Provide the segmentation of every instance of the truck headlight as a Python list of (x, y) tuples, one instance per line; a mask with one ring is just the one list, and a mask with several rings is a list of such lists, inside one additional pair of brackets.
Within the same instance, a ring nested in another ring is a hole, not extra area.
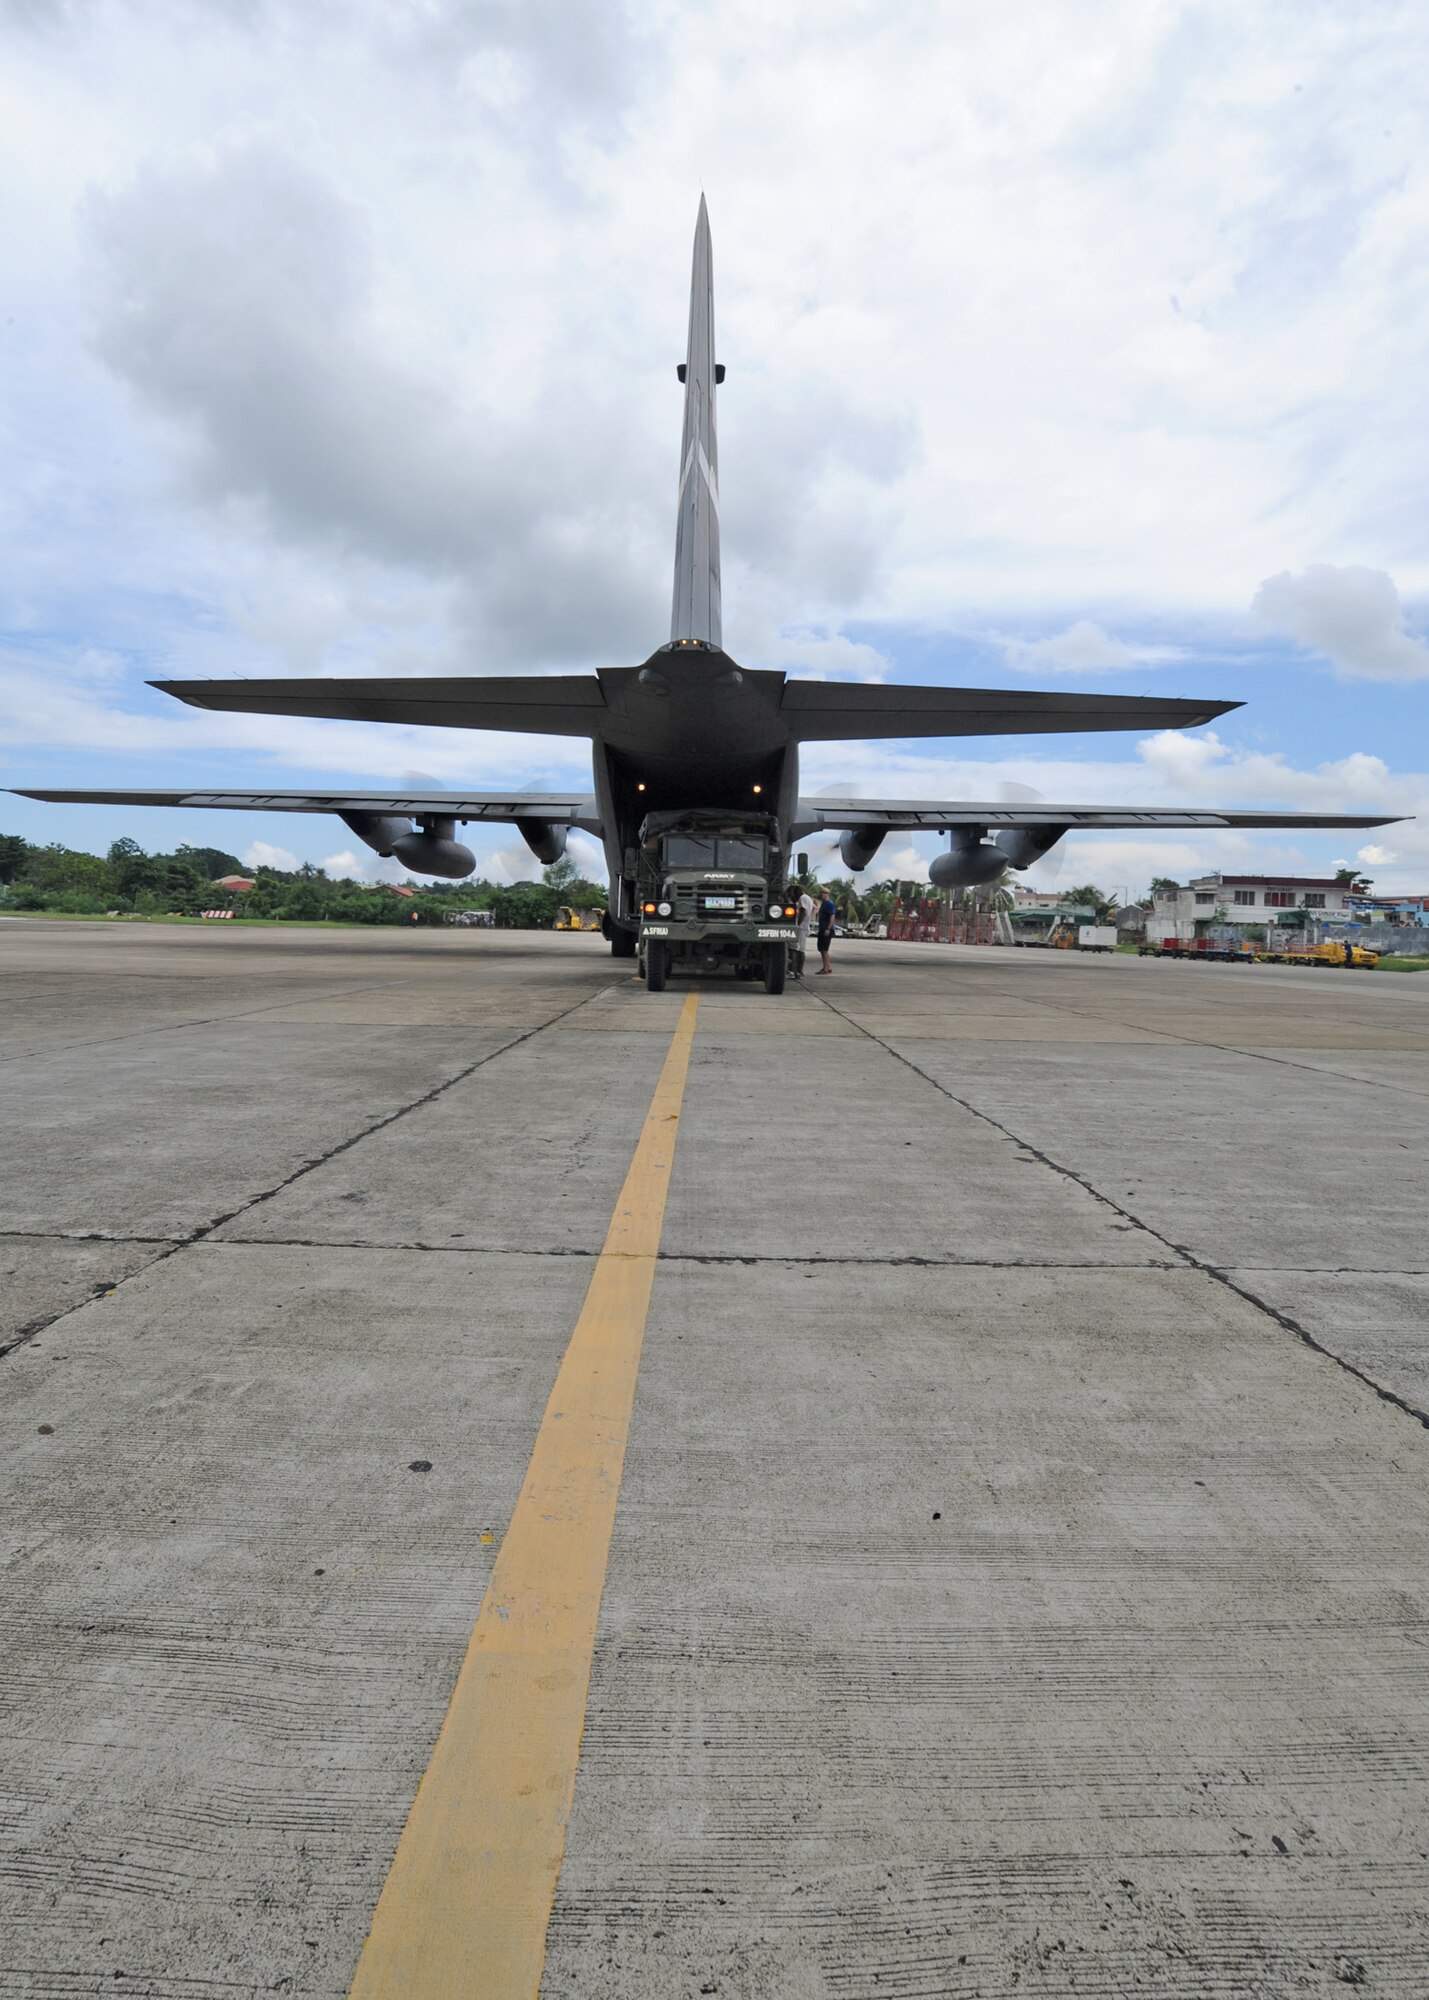
[(643, 913), (648, 916), (656, 913), (656, 906), (652, 903), (647, 902), (643, 906)]
[(663, 917), (669, 917), (672, 912), (672, 907), (670, 903), (666, 901), (662, 901), (658, 906), (658, 914)]
[(782, 904), (776, 902), (771, 904), (768, 908), (768, 915), (772, 918), (779, 918), (784, 914)]

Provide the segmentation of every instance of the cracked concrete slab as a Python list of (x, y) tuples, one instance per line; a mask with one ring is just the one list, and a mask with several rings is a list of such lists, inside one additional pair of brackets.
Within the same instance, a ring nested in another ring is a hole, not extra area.
[(953, 1094), (1087, 1179), (1163, 1239), (1217, 1265), (1348, 1262), (1395, 1267), (1429, 1205), (1429, 1165), (1418, 1102), (1364, 1086), (1359, 1080), (1325, 1073), (1308, 1080), (1291, 1069), (1220, 1049), (1172, 1050), (1136, 1063), (1083, 1056), (1073, 1077), (1074, 1059), (1016, 1069), (973, 1065), (938, 1042), (889, 1039), (890, 1046)]
[(168, 1249), (163, 1241), (142, 1242), (19, 1235), (0, 1237), (0, 1354), (14, 1341), (91, 1298), (101, 1296)]
[(1334, 1992), (1336, 1954), (1364, 1965), (1370, 1987), (1398, 1993), (1429, 1961), (1429, 1896), (1394, 1829), (1420, 1828), (1429, 1751), (1420, 1656), (1429, 1625), (1429, 1455), (1407, 1426), (1384, 1457), (1385, 1414), (1359, 1386), (1205, 1275), (1189, 1271), (830, 1271), (793, 1262), (762, 1271), (759, 1367), (717, 1270), (666, 1268), (657, 1290), (609, 1579), (577, 1797), (543, 1991), (647, 1996), (689, 1991), (947, 1994), (1153, 1990), (1196, 1998), (1254, 1972), (1261, 1993)]
[(448, 1247), (598, 1251), (658, 1074), (668, 1036), (568, 1033), (554, 1056), (552, 1039), (525, 1042), (356, 1144), (226, 1225), (219, 1236), (341, 1242), (357, 1233), (373, 1243), (421, 1242)]
[(77, 1089), (74, 1048), (34, 1056), (0, 1083), (10, 1104), (10, 1143), (0, 1167), (0, 1209), (9, 1227), (39, 1231), (96, 1229), (114, 1235), (188, 1235), (249, 1202), (304, 1166), (504, 1046), (519, 1031), (404, 1032), (399, 1038), (373, 1030), (259, 1025), (251, 1020), (188, 1025), (93, 1049)]
[(1335, 1270), (1242, 1269), (1228, 1273), (1238, 1285), (1279, 1313), (1286, 1314), (1324, 1347), (1348, 1360), (1429, 1417), (1429, 1269), (1400, 1272), (1355, 1268)]
[(183, 1990), (169, 1981), (222, 1979), (235, 1992), (341, 1992), (442, 1712), (588, 1273), (575, 1261), (483, 1258), (478, 1282), (448, 1260), (406, 1252), (193, 1245), (63, 1321), (63, 1337), (12, 1355), (0, 1423), (9, 1552), (0, 1589), (8, 1810), (0, 1830), (0, 1991), (51, 1993), (44, 1969), (61, 1969), (73, 1992), (111, 1991), (116, 1967), (136, 1992)]

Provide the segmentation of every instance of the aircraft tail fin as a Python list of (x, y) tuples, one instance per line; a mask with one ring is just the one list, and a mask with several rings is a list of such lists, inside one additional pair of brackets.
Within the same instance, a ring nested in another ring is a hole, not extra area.
[(695, 640), (717, 648), (722, 645), (722, 634), (715, 389), (725, 370), (714, 361), (712, 250), (707, 208), (702, 194), (695, 230), (687, 355), (677, 372), (685, 389), (671, 637), (672, 643)]

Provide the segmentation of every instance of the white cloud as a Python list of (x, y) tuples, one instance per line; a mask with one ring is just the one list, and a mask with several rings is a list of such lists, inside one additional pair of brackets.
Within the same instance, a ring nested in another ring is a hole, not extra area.
[(243, 852), (240, 858), (245, 867), (254, 868), (266, 867), (285, 872), (295, 872), (302, 864), (298, 856), (287, 849), (271, 845), (261, 840), (254, 840)]
[[(913, 881), (926, 884), (929, 879), (929, 859), (909, 843), (892, 850), (881, 850), (869, 869), (857, 879), (863, 882), (882, 880)], [(839, 861), (836, 872), (844, 873), (843, 865)]]
[(1395, 863), (1399, 858), (1398, 854), (1376, 843), (1371, 843), (1357, 850), (1357, 858), (1363, 863), (1370, 866), (1389, 866)]
[(1258, 588), (1251, 611), (1269, 627), (1294, 639), (1304, 649), (1327, 656), (1341, 677), (1387, 681), (1414, 681), (1429, 678), (1429, 645), (1408, 633), (1404, 610), (1394, 580), (1387, 572), (1356, 565), (1338, 566), (1319, 562), (1296, 575), (1285, 572), (1269, 578)]
[(567, 848), (568, 857), (573, 861), (583, 878), (599, 883), (604, 883), (607, 871), (603, 850), (598, 842), (590, 836), (577, 832), (570, 835)]
[[(143, 574), (213, 610), (236, 555), (278, 549), (294, 571), (279, 599), (244, 610), (252, 643), (302, 659), (362, 633), (353, 568), (398, 570), (481, 666), (640, 655), (661, 636), (673, 508), (677, 357), (695, 190), (710, 188), (727, 387), (721, 408), (729, 633), (751, 654), (868, 611), (924, 622), (965, 614), (1132, 600), (1231, 608), (1300, 550), (1382, 551), (1410, 590), (1429, 582), (1420, 533), (1428, 296), (1421, 282), (1424, 21), (1307, 0), (1289, 40), (1267, 39), (1254, 9), (1198, 15), (1105, 0), (1088, 17), (1040, 0), (1013, 16), (964, 9), (951, 24), (832, 0), (812, 37), (798, 8), (744, 0), (690, 18), (644, 3), (590, 10), (457, 4), (346, 15), (289, 1), (221, 10), (176, 2), (169, 9), (23, 7), (4, 16), (0, 165), (24, 196), (10, 210), (11, 379), (37, 442), (6, 465), (36, 575), (57, 590), (144, 550)], [(77, 544), (49, 571), (57, 531)], [(106, 368), (83, 359), (91, 330)]]
[(1020, 670), (1059, 673), (1080, 673), (1124, 670), (1144, 664), (1144, 659), (1090, 620), (1081, 619), (1060, 634), (1038, 641), (1004, 640), (1004, 647), (1009, 664)]
[(346, 849), (322, 858), (319, 864), (331, 879), (344, 879), (364, 883), (406, 881), (409, 872), (392, 859), (379, 856), (373, 851), (364, 849), (360, 852), (352, 849)]

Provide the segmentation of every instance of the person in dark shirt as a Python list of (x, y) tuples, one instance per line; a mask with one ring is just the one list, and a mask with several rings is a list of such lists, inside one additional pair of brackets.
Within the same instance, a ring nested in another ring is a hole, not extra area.
[(837, 912), (833, 898), (826, 893), (818, 905), (816, 947), (821, 958), (820, 975), (831, 974), (830, 954)]

